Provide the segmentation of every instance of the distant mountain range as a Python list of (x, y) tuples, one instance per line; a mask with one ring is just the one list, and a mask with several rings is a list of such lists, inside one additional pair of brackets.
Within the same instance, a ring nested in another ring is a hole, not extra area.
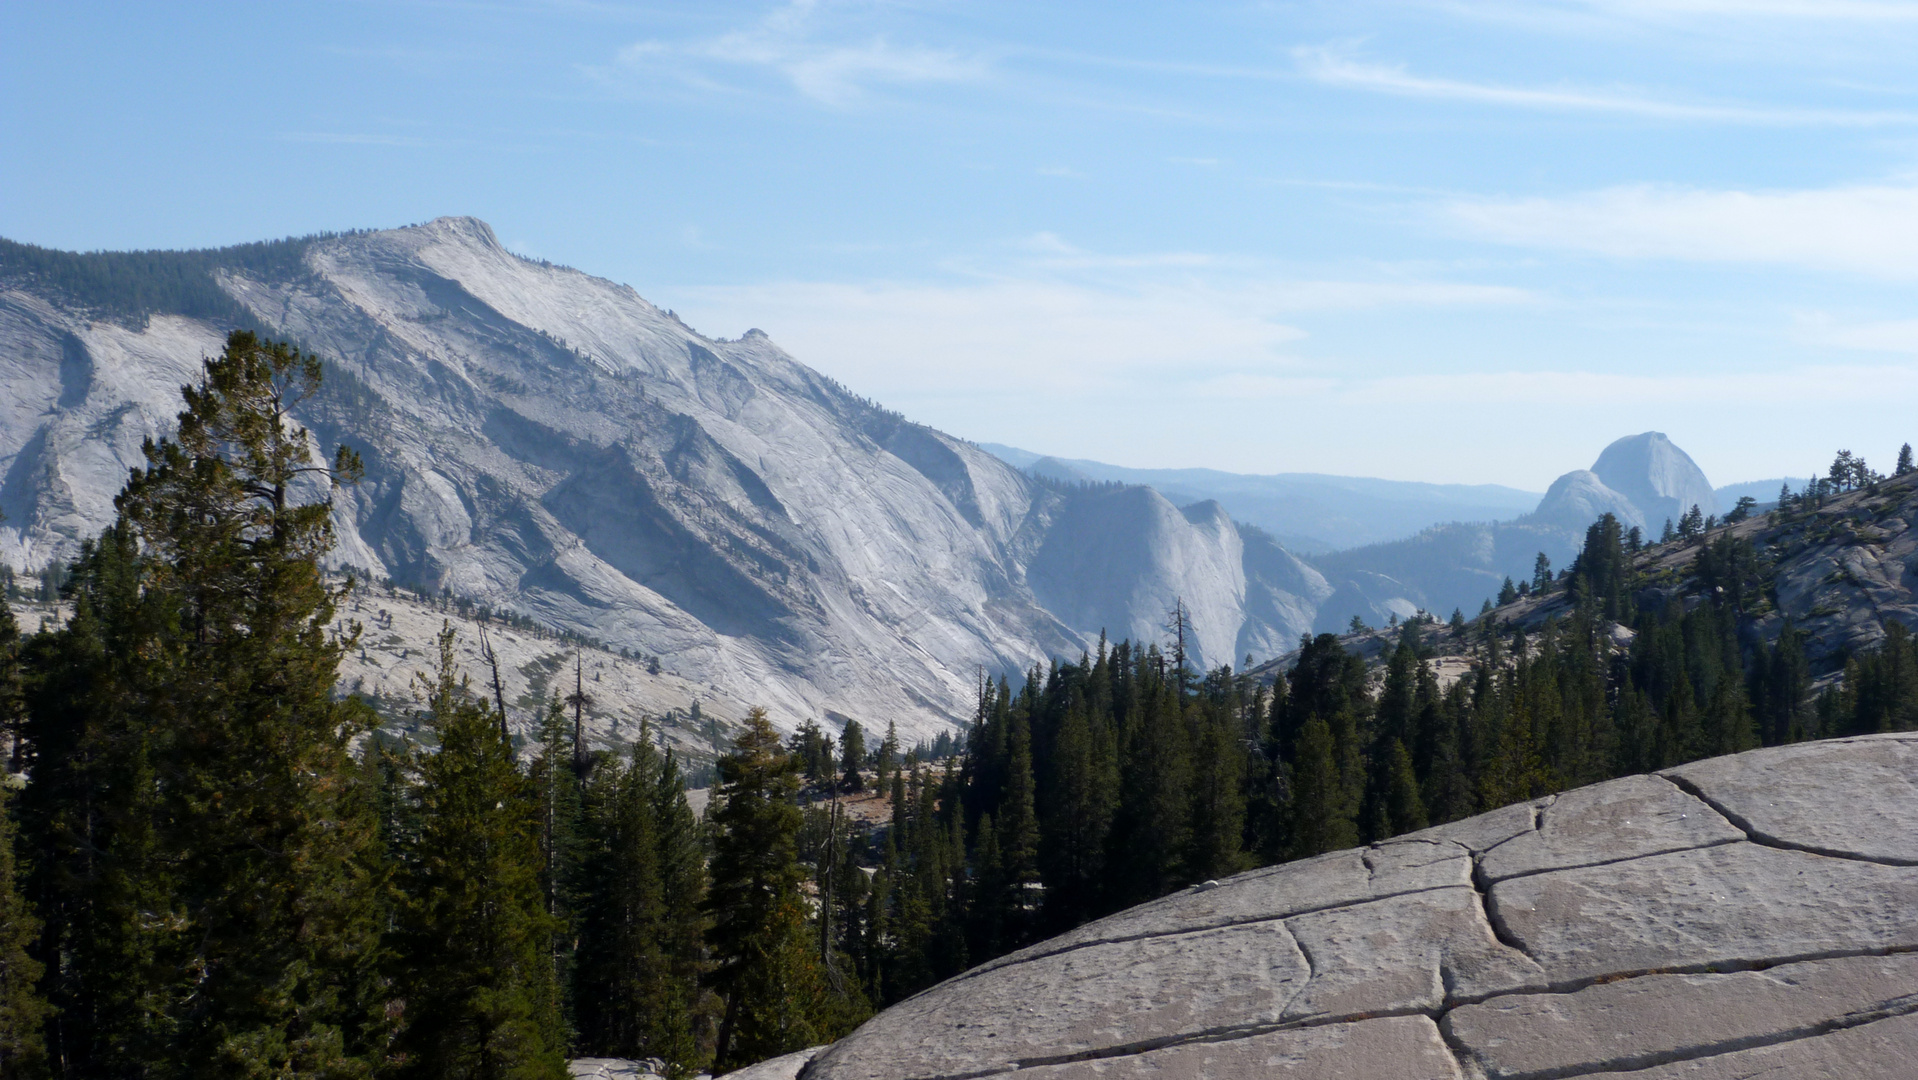
[(1248, 475), (1205, 469), (1134, 469), (1087, 460), (1051, 457), (988, 442), (981, 447), (1032, 474), (1068, 481), (1115, 482), (1151, 486), (1179, 505), (1211, 499), (1220, 503), (1236, 521), (1259, 527), (1297, 553), (1311, 554), (1402, 538), (1437, 522), (1466, 520), (1506, 520), (1528, 512), (1538, 504), (1540, 494), (1496, 485), (1446, 485), (1303, 473)]
[(1149, 485), (1173, 501), (1213, 499), (1237, 521), (1261, 527), (1320, 571), (1330, 588), (1312, 617), (1313, 632), (1342, 631), (1354, 615), (1373, 625), (1424, 610), (1444, 614), (1456, 607), (1471, 613), (1498, 591), (1505, 577), (1527, 580), (1541, 551), (1557, 567), (1566, 566), (1582, 545), (1585, 528), (1606, 511), (1655, 538), (1668, 518), (1675, 521), (1693, 504), (1714, 515), (1731, 510), (1742, 495), (1769, 504), (1785, 482), (1800, 490), (1806, 481), (1769, 480), (1744, 482), (1714, 489), (1694, 461), (1660, 432), (1622, 438), (1605, 449), (1591, 468), (1564, 473), (1543, 496), (1497, 485), (1443, 485), (1315, 474), (1243, 475), (1203, 469), (1134, 469), (1087, 460), (1051, 457), (999, 444), (982, 444), (985, 449), (1033, 474), (1077, 483), (1110, 482)]
[(1283, 651), (1333, 590), (1317, 571), (1210, 502), (1179, 508), (1152, 488), (1090, 491), (1027, 475), (969, 444), (884, 410), (793, 359), (757, 330), (733, 341), (704, 337), (624, 286), (508, 253), (482, 221), (447, 217), (416, 227), (195, 252), (63, 253), (0, 240), (0, 560), (27, 571), (62, 562), (113, 519), (113, 499), (148, 439), (170, 433), (185, 385), (235, 326), (290, 339), (328, 360), (324, 389), (296, 410), (321, 454), (340, 441), (363, 454), (367, 479), (337, 500), (338, 567), (490, 605), (661, 659), (660, 683), (628, 683), (637, 709), (685, 708), (689, 688), (726, 702), (765, 705), (783, 727), (807, 718), (897, 725), (911, 743), (968, 718), (981, 675), (1011, 674), (1110, 638), (1161, 639), (1166, 612), (1184, 600), (1192, 659), (1209, 666)]
[[(1514, 520), (1538, 509), (1543, 494), (1494, 484), (1439, 484), (1310, 473), (1245, 474), (1209, 469), (1138, 469), (1084, 459), (1051, 456), (989, 441), (979, 446), (1010, 464), (1034, 474), (1071, 482), (1113, 482), (1151, 486), (1179, 506), (1208, 499), (1219, 502), (1236, 521), (1262, 529), (1295, 553), (1309, 556), (1406, 538), (1436, 524)], [(1781, 483), (1800, 489), (1806, 481), (1774, 479), (1735, 483), (1715, 490), (1705, 512), (1721, 514), (1732, 509), (1741, 496), (1752, 496), (1761, 504), (1775, 500)]]
[(662, 660), (657, 686), (638, 676), (622, 686), (637, 711), (687, 710), (696, 700), (766, 706), (784, 727), (806, 718), (897, 725), (913, 742), (968, 718), (980, 676), (1012, 675), (1107, 638), (1164, 641), (1167, 613), (1184, 603), (1191, 660), (1204, 667), (1276, 656), (1316, 629), (1477, 603), (1543, 551), (1562, 565), (1595, 512), (1629, 512), (1654, 529), (1675, 505), (1720, 497), (1663, 435), (1625, 439), (1543, 496), (1492, 485), (1437, 485), (1299, 474), (1244, 476), (1206, 470), (1134, 470), (977, 447), (883, 409), (792, 358), (756, 329), (733, 341), (704, 337), (624, 286), (510, 253), (474, 218), (444, 218), (421, 226), (191, 252), (63, 253), (0, 240), (0, 561), (27, 572), (65, 561), (113, 518), (113, 500), (146, 439), (170, 433), (185, 385), (235, 326), (289, 339), (329, 361), (325, 388), (296, 411), (321, 452), (341, 441), (361, 451), (368, 476), (337, 502), (337, 567), (489, 605)]

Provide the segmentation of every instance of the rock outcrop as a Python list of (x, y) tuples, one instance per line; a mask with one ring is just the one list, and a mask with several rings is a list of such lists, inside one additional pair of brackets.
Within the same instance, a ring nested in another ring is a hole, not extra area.
[(1565, 567), (1581, 548), (1586, 529), (1604, 513), (1613, 513), (1627, 530), (1636, 527), (1650, 540), (1657, 540), (1667, 519), (1677, 522), (1694, 504), (1713, 514), (1718, 497), (1697, 464), (1661, 432), (1647, 432), (1617, 440), (1604, 449), (1591, 469), (1568, 472), (1555, 481), (1532, 513), (1508, 521), (1456, 523), (1436, 526), (1408, 539), (1337, 552), (1312, 560), (1337, 591), (1317, 612), (1315, 630), (1337, 633), (1354, 614), (1371, 624), (1421, 609), (1443, 615), (1456, 607), (1469, 613), (1498, 592), (1504, 578), (1530, 579), (1537, 554), (1544, 553), (1555, 567)]
[(1754, 1077), (1908, 1078), (1918, 1057), (1918, 758), (1918, 734), (1895, 734), (1766, 749), (1602, 783), (1373, 845), (1238, 875), (1134, 908), (977, 968), (889, 1009), (812, 1059), (765, 1066), (754, 1080), (925, 1080), (1007, 1074), (1041, 1080), (1198, 1077), (1231, 1080), (1293, 1076), (1413, 1080), (1631, 1076), (1640, 1080)]
[[(340, 565), (505, 609), (661, 660), (666, 673), (712, 700), (763, 705), (786, 727), (803, 719), (895, 721), (908, 741), (931, 737), (969, 716), (979, 671), (1014, 673), (1090, 646), (1098, 635), (1158, 639), (1171, 602), (1183, 597), (1198, 631), (1192, 654), (1205, 667), (1268, 654), (1297, 639), (1329, 587), (1275, 544), (1245, 534), (1214, 506), (1182, 511), (1145, 487), (1116, 493), (1042, 482), (971, 445), (877, 407), (795, 360), (757, 330), (731, 341), (702, 336), (624, 286), (511, 254), (475, 219), (445, 218), (417, 227), (271, 245), (273, 259), (233, 251), (150, 255), (140, 266), (175, 263), (144, 293), (87, 270), (104, 258), (0, 247), (0, 561), (30, 571), (67, 558), (103, 527), (144, 439), (169, 433), (184, 385), (235, 323), (289, 338), (330, 359), (329, 385), (295, 413), (325, 447), (343, 441), (363, 452), (368, 477), (339, 501)], [(637, 703), (655, 713), (675, 705), (663, 696)]]
[(1677, 523), (1694, 505), (1706, 513), (1715, 513), (1719, 497), (1695, 462), (1661, 432), (1647, 432), (1617, 440), (1605, 448), (1591, 469), (1569, 472), (1553, 483), (1532, 517), (1580, 532), (1605, 512), (1614, 514), (1626, 529), (1636, 528), (1656, 539), (1667, 520)]

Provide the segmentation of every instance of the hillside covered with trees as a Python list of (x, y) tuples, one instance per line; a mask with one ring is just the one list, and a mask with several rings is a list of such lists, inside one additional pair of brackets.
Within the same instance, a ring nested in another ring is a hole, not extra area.
[[(361, 471), (351, 452), (317, 466), (287, 411), (321, 385), (319, 361), (237, 331), (187, 395), (177, 438), (154, 443), (116, 503), (117, 518), (58, 579), (72, 617), (29, 636), (0, 616), (0, 702), (13, 778), (0, 819), (0, 1077), (562, 1077), (572, 1056), (652, 1058), (672, 1077), (740, 1065), (842, 1036), (871, 1011), (975, 965), (1118, 909), (1248, 868), (1382, 839), (1569, 787), (1759, 745), (1918, 726), (1918, 647), (1896, 603), (1918, 498), (1908, 457), (1888, 479), (1843, 454), (1828, 480), (1719, 521), (1687, 517), (1657, 544), (1601, 516), (1571, 566), (1508, 587), (1505, 603), (1478, 616), (1308, 637), (1281, 668), (1194, 670), (1184, 606), (1174, 607), (1164, 643), (1119, 642), (980, 686), (969, 732), (913, 749), (807, 723), (784, 740), (759, 709), (734, 731), (703, 823), (688, 802), (682, 765), (645, 727), (623, 752), (590, 751), (583, 740), (586, 691), (548, 699), (536, 739), (515, 745), (501, 695), (465, 681), (447, 628), (408, 735), (396, 735), (363, 700), (334, 692), (357, 629), (335, 621), (349, 593), (320, 570), (333, 536), (328, 503), (294, 497), (304, 481), (337, 491)], [(849, 815), (846, 795), (876, 788), (879, 817)]]

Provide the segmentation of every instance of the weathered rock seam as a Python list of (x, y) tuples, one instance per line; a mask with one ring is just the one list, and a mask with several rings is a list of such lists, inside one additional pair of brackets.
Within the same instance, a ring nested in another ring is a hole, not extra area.
[[(1700, 1060), (1751, 1049), (1794, 1042), (1918, 1012), (1918, 993), (1881, 1003), (1878, 1008), (1850, 1013), (1790, 1030), (1741, 1037), (1708, 1044), (1559, 1068), (1500, 1075), (1499, 1080), (1559, 1080), (1602, 1073), (1639, 1071), (1671, 1063)], [(1485, 1076), (1483, 1066), (1463, 1043), (1455, 1040), (1447, 1020), (1448, 1008), (1436, 1018), (1442, 1038), (1472, 1075)], [(1758, 966), (1745, 970), (1761, 970), (1790, 963), (1782, 961), (1778, 964)]]
[(1015, 966), (1075, 952), (1089, 948), (1278, 922), (1282, 924), (1292, 919), (1327, 912), (1360, 907), (1389, 900), (1461, 887), (1455, 883), (1404, 890), (1355, 901), (1347, 901), (1291, 911), (1282, 914), (1240, 918), (1170, 930), (1157, 930), (1070, 943), (1055, 950), (1025, 956), (1011, 963), (994, 965), (990, 962), (953, 977), (941, 986), (967, 980)]
[[(1749, 821), (1713, 799), (1687, 777), (1660, 773), (1655, 775), (1672, 783), (1719, 814), (1734, 827), (1745, 833), (1750, 842), (1762, 846), (1863, 863), (1899, 867), (1918, 866), (1918, 860), (1868, 856), (1799, 843), (1765, 833), (1755, 828)], [(1700, 845), (1701, 848), (1717, 845)]]
[[(1405, 1016), (1421, 1016), (1433, 1021), (1467, 1076), (1484, 1077), (1483, 1066), (1465, 1045), (1455, 1041), (1445, 1021), (1454, 1009), (1506, 997), (1572, 994), (1597, 984), (1624, 981), (1650, 976), (1761, 971), (1796, 963), (1861, 956), (1894, 955), (1918, 952), (1918, 947), (1835, 951), (1749, 961), (1722, 961), (1610, 973), (1552, 984), (1542, 988), (1526, 988), (1480, 995), (1454, 996), (1448, 993), (1443, 1005), (1435, 1009), (1409, 1007), (1319, 1016), (1275, 1023), (1231, 1025), (1059, 1055), (1016, 1059), (996, 1067), (960, 1073), (916, 1076), (904, 1080), (973, 1080), (1031, 1068), (1139, 1055), (1180, 1046), (1236, 1041), (1274, 1033)], [(1503, 1076), (1499, 1080), (1556, 1080), (1600, 1073), (1636, 1071), (1674, 1062), (1703, 1059), (1760, 1047), (1787, 1043), (1918, 1012), (1918, 992), (1867, 1011), (1855, 1012), (1799, 1028), (1607, 1062)], [(1310, 951), (1295, 937), (1302, 954), (1316, 972)]]

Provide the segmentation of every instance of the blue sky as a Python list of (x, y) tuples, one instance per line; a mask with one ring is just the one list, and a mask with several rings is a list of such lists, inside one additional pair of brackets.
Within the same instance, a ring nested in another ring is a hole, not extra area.
[(1130, 465), (1331, 472), (1541, 488), (1624, 433), (1665, 430), (1719, 483), (1807, 471), (1846, 446), (1883, 468), (1918, 425), (1918, 4), (1889, 0), (1608, 0), (1200, 4), (423, 2), (115, 4), (21, 0), (0, 9), (0, 236), (67, 248), (183, 247), (475, 214), (515, 249), (625, 282), (715, 337), (762, 327), (802, 360), (913, 417), (966, 437)]

